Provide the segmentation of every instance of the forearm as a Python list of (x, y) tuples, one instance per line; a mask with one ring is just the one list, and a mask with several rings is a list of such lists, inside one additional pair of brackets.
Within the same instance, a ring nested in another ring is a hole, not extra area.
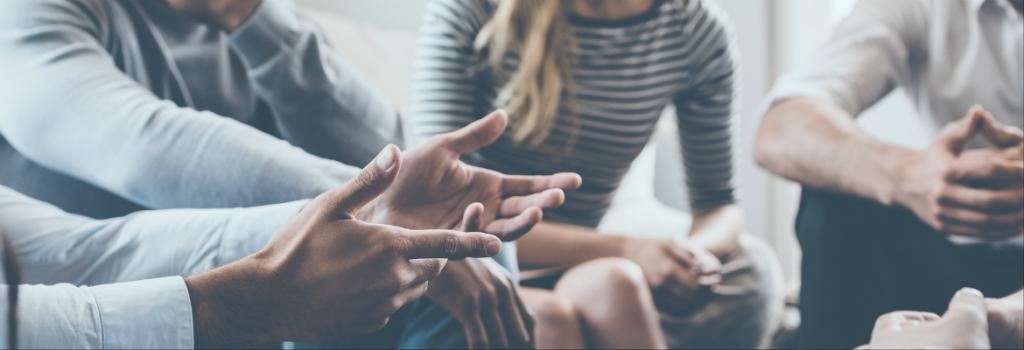
[(742, 209), (733, 203), (710, 210), (695, 214), (688, 238), (690, 242), (698, 244), (720, 258), (733, 252), (738, 245), (739, 239), (744, 230)]
[[(67, 284), (49, 285), (19, 285), (18, 313), (19, 317), (19, 348), (41, 348), (138, 349), (143, 348), (178, 349), (191, 348), (193, 344), (193, 326), (189, 299), (185, 285), (179, 277), (167, 277), (156, 279), (86, 287)], [(0, 286), (0, 295), (7, 300), (8, 285)]]
[(126, 217), (103, 220), (97, 220), (67, 213), (51, 205), (32, 199), (0, 186), (0, 228), (10, 240), (18, 253), (28, 283), (67, 283), (91, 285), (169, 276), (188, 276), (214, 268), (251, 254), (264, 246), (276, 230), (293, 217), (301, 208), (303, 201), (261, 207), (234, 209), (195, 209), (144, 211)]
[(185, 280), (192, 305), (192, 314), (195, 342), (195, 348), (243, 348), (268, 347), (285, 339), (279, 337), (271, 321), (284, 318), (284, 315), (268, 315), (260, 306), (273, 302), (269, 287), (260, 285), (262, 279), (253, 277), (264, 273), (249, 261), (239, 261)]
[(600, 234), (594, 229), (581, 226), (548, 222), (541, 222), (528, 233), (518, 240), (518, 257), (521, 265), (525, 267), (542, 267), (571, 265), (598, 258), (612, 256), (621, 256), (624, 243), (628, 238), (623, 236)]
[(853, 117), (839, 108), (820, 101), (804, 98), (797, 98), (778, 103), (767, 112), (758, 131), (754, 157), (758, 164), (774, 173), (807, 186), (848, 193), (874, 200), (886, 205), (892, 205), (903, 165), (916, 156), (916, 151), (883, 143), (866, 134), (857, 126)]

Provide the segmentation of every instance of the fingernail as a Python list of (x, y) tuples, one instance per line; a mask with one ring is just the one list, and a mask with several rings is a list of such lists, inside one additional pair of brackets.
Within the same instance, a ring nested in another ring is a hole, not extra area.
[(976, 289), (968, 287), (964, 287), (957, 292), (978, 297), (983, 297), (983, 293), (980, 291)]
[(486, 250), (488, 255), (492, 255), (492, 256), (497, 254), (501, 251), (502, 245), (500, 241), (492, 241), (486, 245)]
[(378, 168), (383, 171), (387, 171), (393, 166), (394, 160), (393, 152), (391, 150), (392, 145), (388, 145), (376, 156), (375, 161)]

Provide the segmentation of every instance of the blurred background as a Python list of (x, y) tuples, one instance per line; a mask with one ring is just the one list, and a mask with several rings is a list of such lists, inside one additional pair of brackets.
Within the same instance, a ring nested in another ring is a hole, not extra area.
[[(798, 290), (800, 254), (793, 231), (793, 221), (796, 214), (799, 187), (759, 169), (750, 156), (764, 97), (778, 76), (801, 64), (824, 39), (832, 27), (849, 12), (856, 0), (772, 0), (760, 1), (738, 0), (709, 0), (719, 4), (731, 17), (738, 44), (743, 75), (736, 136), (740, 147), (737, 160), (741, 184), (740, 201), (745, 210), (749, 234), (761, 237), (774, 247), (780, 259), (788, 289), (792, 295)], [(330, 0), (296, 0), (300, 10), (319, 22), (331, 43), (352, 66), (384, 96), (398, 105), (403, 112), (410, 110), (411, 80), (417, 33), (427, 0), (334, 1)], [(663, 118), (658, 132), (642, 155), (636, 160), (617, 196), (612, 209), (601, 226), (608, 231), (628, 228), (633, 231), (683, 230), (690, 220), (678, 212), (687, 210), (682, 166), (673, 118)], [(901, 90), (897, 90), (858, 120), (869, 132), (889, 142), (912, 147), (924, 147), (926, 139), (910, 102)]]

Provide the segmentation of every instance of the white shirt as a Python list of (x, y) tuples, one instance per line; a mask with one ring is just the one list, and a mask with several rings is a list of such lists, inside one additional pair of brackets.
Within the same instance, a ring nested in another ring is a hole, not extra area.
[[(776, 84), (768, 100), (768, 106), (791, 97), (812, 97), (832, 103), (855, 116), (873, 105), (897, 87), (902, 87), (913, 102), (925, 125), (927, 134), (934, 136), (945, 124), (963, 117), (973, 104), (981, 105), (1002, 123), (1024, 129), (1024, 18), (1007, 0), (861, 0), (832, 33), (824, 45), (816, 51), (809, 63), (781, 78)], [(969, 237), (950, 237), (954, 243), (963, 244), (980, 242)], [(988, 146), (980, 137), (967, 144), (973, 148)], [(1024, 236), (1005, 240), (1015, 245), (1024, 245)]]
[[(119, 218), (98, 220), (66, 213), (53, 206), (27, 197), (0, 185), (0, 229), (12, 243), (23, 272), (24, 284), (19, 287), (19, 348), (192, 348), (194, 334), (190, 299), (182, 276), (193, 275), (244, 257), (263, 247), (270, 239), (274, 232), (299, 211), (304, 201), (244, 209), (196, 209), (145, 211)], [(8, 285), (0, 287), (0, 316), (6, 324)], [(6, 328), (0, 331), (0, 346), (6, 347)]]
[(769, 101), (773, 103), (792, 97), (803, 96), (824, 99), (856, 116), (898, 87), (903, 87), (926, 124), (928, 134), (934, 135), (942, 126), (965, 115), (973, 104), (982, 105), (1003, 123), (1024, 128), (1024, 20), (1007, 0), (862, 0), (857, 3), (850, 15), (841, 22), (807, 65), (778, 80)]

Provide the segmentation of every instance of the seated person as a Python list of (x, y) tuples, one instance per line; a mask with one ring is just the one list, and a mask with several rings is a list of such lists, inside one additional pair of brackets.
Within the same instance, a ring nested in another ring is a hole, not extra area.
[[(946, 306), (948, 297), (962, 286), (971, 285), (989, 295), (1005, 295), (1021, 288), (1024, 283), (1024, 168), (1021, 129), (1024, 119), (1021, 47), (1024, 37), (1020, 0), (869, 0), (859, 1), (809, 62), (776, 83), (757, 137), (754, 157), (767, 170), (804, 185), (796, 228), (803, 254), (800, 305), (802, 323), (799, 345), (809, 348), (851, 347), (868, 342), (872, 321), (880, 315), (900, 308), (940, 313)], [(913, 101), (933, 140), (923, 151), (887, 144), (867, 135), (856, 123), (856, 117), (899, 86)]]
[[(416, 67), (413, 132), (418, 138), (435, 135), (474, 122), (481, 111), (504, 107), (511, 111), (511, 127), (498, 141), (467, 158), (475, 164), (507, 173), (578, 172), (586, 178), (581, 189), (567, 195), (565, 206), (545, 212), (545, 220), (519, 242), (519, 263), (525, 268), (551, 268), (565, 272), (521, 289), (519, 293), (537, 316), (536, 345), (541, 348), (639, 348), (716, 347), (749, 348), (761, 346), (773, 327), (771, 311), (782, 307), (782, 298), (769, 280), (770, 252), (741, 238), (745, 231), (741, 211), (734, 197), (733, 124), (736, 66), (727, 17), (710, 1), (577, 1), (443, 0), (430, 3), (422, 30)], [(650, 139), (660, 116), (668, 105), (675, 105), (694, 217), (689, 231), (658, 239), (599, 234), (595, 231), (630, 165)], [(464, 281), (457, 293), (427, 294), (459, 320), (473, 345), (488, 346), (494, 335), (516, 331), (507, 307), (490, 307), (492, 278), (475, 260), (452, 262), (436, 281)]]
[(955, 349), (1019, 349), (1024, 348), (1024, 290), (1000, 299), (985, 299), (980, 291), (970, 288), (964, 288), (956, 293), (950, 302), (947, 310), (942, 317), (930, 312), (902, 311), (888, 313), (879, 317), (875, 324), (870, 343), (857, 349), (893, 349), (904, 348), (909, 349), (938, 348)]
[[(156, 1), (77, 2), (45, 1), (0, 1), (0, 106), (0, 184), (70, 212), (97, 218), (119, 217), (141, 209), (246, 207), (312, 198), (353, 178), (359, 169), (345, 164), (363, 164), (388, 143), (401, 143), (401, 124), (396, 111), (357, 78), (321, 38), (314, 25), (298, 16), (287, 4), (274, 1), (223, 0), (219, 1), (178, 0)], [(498, 111), (481, 124), (408, 151), (405, 168), (380, 210), (363, 213), (365, 219), (380, 216), (388, 221), (371, 221), (417, 229), (454, 228), (465, 208), (484, 206), (481, 230), (513, 240), (542, 216), (540, 209), (562, 201), (562, 190), (579, 186), (579, 176), (566, 174), (553, 177), (507, 177), (488, 170), (463, 166), (458, 157), (494, 140), (504, 128), (508, 117)], [(424, 339), (443, 339), (448, 347), (466, 346), (461, 332), (448, 336), (425, 331), (436, 320), (411, 318), (402, 336), (373, 335), (379, 346), (415, 345)], [(431, 303), (413, 303), (414, 315), (431, 314)]]
[[(140, 211), (129, 216), (100, 220), (72, 214), (0, 186), (0, 230), (16, 254), (26, 285), (3, 285), (0, 290), (3, 301), (17, 287), (18, 333), (0, 333), (0, 344), (9, 345), (3, 338), (17, 336), (11, 348), (213, 348), (266, 346), (285, 340), (327, 340), (342, 335), (362, 334), (380, 329), (401, 306), (425, 293), (428, 280), (439, 274), (447, 259), (495, 255), (501, 248), (500, 240), (490, 235), (444, 230), (413, 230), (361, 221), (355, 215), (389, 188), (398, 173), (397, 160), (387, 161), (388, 154), (365, 169), (359, 178), (312, 200), (249, 208)], [(467, 212), (465, 223), (477, 222), (482, 211)], [(8, 315), (7, 307), (0, 307), (1, 314)]]

